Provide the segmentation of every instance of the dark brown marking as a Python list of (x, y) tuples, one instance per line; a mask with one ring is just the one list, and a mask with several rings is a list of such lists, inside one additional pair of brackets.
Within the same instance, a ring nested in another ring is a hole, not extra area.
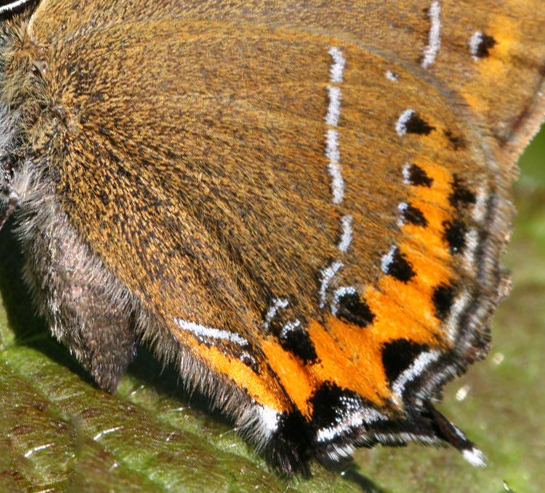
[(386, 273), (391, 276), (400, 281), (406, 283), (416, 275), (410, 263), (404, 254), (400, 252), (398, 248), (396, 248), (392, 254), (391, 262), (386, 267)]
[(457, 219), (453, 221), (447, 221), (443, 222), (443, 227), (445, 228), (445, 232), (444, 236), (449, 246), (449, 248), (452, 254), (457, 254), (461, 252), (465, 247), (466, 243), (465, 237), (467, 232), (467, 228), (465, 224)]
[(289, 331), (279, 338), (282, 347), (300, 359), (306, 364), (313, 364), (317, 362), (318, 358), (315, 347), (307, 331), (302, 327), (298, 327)]
[(465, 141), (461, 136), (457, 135), (456, 135), (450, 130), (445, 130), (444, 133), (447, 138), (450, 142), (454, 150), (456, 151), (460, 149), (466, 147), (466, 145)]
[(402, 210), (402, 214), (403, 222), (406, 223), (412, 224), (417, 226), (426, 227), (428, 226), (428, 222), (421, 210), (409, 204), (408, 203), (407, 207)]
[(452, 285), (442, 284), (434, 290), (433, 298), (433, 302), (435, 307), (436, 313), (436, 317), (443, 322), (445, 321), (447, 317), (451, 310), (454, 300), (456, 289)]
[(408, 120), (405, 124), (405, 129), (407, 134), (428, 135), (435, 130), (435, 127), (431, 126), (416, 113), (412, 113), (412, 114)]
[(485, 58), (490, 56), (490, 51), (497, 43), (494, 37), (483, 33), (481, 39), (481, 40), (474, 53), (474, 56), (478, 58)]
[(433, 179), (429, 177), (425, 171), (422, 168), (415, 164), (410, 164), (407, 170), (408, 180), (412, 186), (423, 186), (429, 188), (433, 185)]
[(449, 197), (449, 201), (452, 206), (457, 210), (461, 210), (464, 206), (473, 205), (476, 203), (476, 196), (474, 192), (470, 190), (465, 181), (460, 178), (456, 175), (454, 175), (453, 186), (452, 184), (453, 190)]
[(414, 361), (420, 353), (428, 349), (428, 347), (423, 345), (417, 344), (404, 339), (399, 339), (383, 345), (382, 360), (386, 375), (390, 383), (395, 382), (402, 372), (406, 370)]
[(347, 293), (340, 297), (338, 301), (337, 317), (341, 319), (364, 328), (373, 323), (375, 317), (365, 300), (360, 299), (359, 295), (355, 293)]

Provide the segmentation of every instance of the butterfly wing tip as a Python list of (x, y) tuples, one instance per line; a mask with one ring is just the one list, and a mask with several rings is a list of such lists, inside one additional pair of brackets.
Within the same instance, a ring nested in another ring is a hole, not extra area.
[(475, 467), (483, 468), (487, 467), (487, 459), (483, 452), (475, 447), (471, 447), (462, 451), (463, 456), (465, 460)]

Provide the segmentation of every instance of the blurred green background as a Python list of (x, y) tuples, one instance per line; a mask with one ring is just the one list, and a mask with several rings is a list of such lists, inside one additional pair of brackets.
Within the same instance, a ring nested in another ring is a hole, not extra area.
[(521, 177), (515, 188), (518, 211), (513, 240), (505, 262), (513, 273), (514, 291), (502, 306), (494, 324), (494, 346), (489, 359), (471, 369), (468, 375), (448, 386), (442, 411), (451, 418), (479, 445), (489, 458), (488, 469), (473, 469), (453, 450), (438, 450), (415, 446), (399, 449), (381, 448), (357, 451), (355, 465), (338, 474), (313, 465), (314, 478), (308, 481), (298, 478), (287, 480), (278, 476), (244, 443), (220, 417), (209, 414), (197, 398), (188, 398), (177, 385), (177, 376), (161, 369), (152, 357), (144, 352), (122, 382), (115, 398), (96, 389), (70, 357), (49, 336), (45, 324), (32, 315), (33, 310), (22, 283), (16, 246), (7, 229), (0, 234), (0, 291), (5, 301), (0, 310), (0, 491), (40, 492), (251, 492), (498, 492), (511, 490), (520, 493), (545, 491), (545, 384), (545, 220), (545, 133), (540, 134), (520, 162)]

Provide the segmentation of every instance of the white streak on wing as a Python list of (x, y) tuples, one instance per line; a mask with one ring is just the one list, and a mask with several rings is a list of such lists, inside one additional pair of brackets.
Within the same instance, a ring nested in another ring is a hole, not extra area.
[(335, 84), (339, 84), (343, 82), (344, 78), (344, 69), (346, 64), (346, 60), (341, 50), (337, 47), (333, 47), (328, 51), (333, 60), (333, 64), (330, 70), (330, 77), (331, 82)]
[(272, 305), (269, 309), (265, 317), (265, 327), (268, 328), (271, 322), (275, 317), (279, 310), (287, 308), (289, 305), (289, 301), (283, 297), (279, 299), (274, 299)]
[(338, 245), (338, 248), (341, 252), (346, 253), (352, 241), (353, 237), (353, 229), (352, 231), (353, 218), (350, 214), (342, 217), (341, 221), (342, 227), (342, 232), (340, 241)]
[(415, 111), (411, 109), (407, 109), (401, 114), (396, 123), (396, 131), (401, 137), (407, 134), (407, 127), (406, 129), (407, 124), (413, 116), (415, 113)]
[(479, 189), (476, 195), (476, 201), (473, 210), (472, 214), (473, 218), (476, 222), (483, 222), (485, 219), (487, 208), (488, 193), (485, 187)]
[(479, 57), (477, 56), (479, 48), (483, 40), (483, 33), (479, 31), (476, 31), (472, 36), (469, 43), (469, 50), (475, 62), (479, 60)]
[(398, 221), (398, 224), (400, 227), (404, 225), (405, 224), (404, 215), (407, 210), (409, 206), (407, 203), (401, 203), (398, 205), (398, 209), (400, 213), (400, 217)]
[(332, 129), (328, 129), (326, 143), (326, 155), (329, 160), (328, 170), (332, 179), (332, 183), (333, 203), (337, 205), (342, 203), (344, 196), (344, 180), (340, 163), (339, 138), (338, 132)]
[(388, 274), (389, 270), (390, 267), (393, 261), (393, 258), (398, 249), (396, 246), (393, 246), (389, 252), (387, 254), (383, 255), (381, 263), (381, 269), (383, 273)]
[(352, 412), (344, 419), (336, 425), (319, 429), (316, 435), (316, 441), (321, 442), (328, 442), (345, 433), (350, 431), (350, 428), (357, 428), (363, 424), (372, 423), (381, 420), (385, 420), (389, 418), (374, 409), (364, 408), (356, 412)]
[(325, 306), (327, 297), (327, 292), (330, 283), (335, 276), (338, 272), (343, 266), (342, 262), (338, 261), (334, 262), (328, 267), (322, 271), (322, 280), (319, 292), (320, 298), (320, 306), (321, 310)]
[(335, 291), (331, 308), (332, 315), (336, 316), (338, 312), (338, 305), (341, 298), (346, 295), (352, 295), (357, 294), (356, 288), (352, 287), (348, 287), (344, 286), (339, 288)]
[(11, 3), (0, 7), (0, 15), (6, 13), (15, 11), (17, 8), (31, 2), (31, 0), (18, 0), (16, 1)]
[(459, 323), (459, 318), (461, 314), (466, 308), (469, 301), (469, 295), (467, 291), (463, 291), (462, 293), (457, 296), (451, 308), (449, 316), (445, 325), (447, 328), (447, 333), (450, 341), (455, 342), (458, 334), (457, 331)]
[(329, 101), (328, 110), (325, 120), (327, 125), (335, 127), (338, 126), (341, 110), (342, 93), (340, 87), (328, 86), (329, 97)]
[(469, 232), (465, 235), (465, 246), (463, 259), (464, 267), (468, 270), (472, 271), (475, 261), (475, 253), (477, 249), (479, 242), (479, 233), (476, 228), (471, 228)]
[(437, 1), (432, 3), (429, 12), (429, 16), (431, 24), (429, 35), (428, 44), (424, 50), (424, 58), (422, 62), (422, 67), (426, 69), (430, 67), (435, 62), (441, 46), (441, 7), (440, 2)]
[(386, 77), (389, 81), (394, 82), (398, 82), (399, 78), (399, 76), (391, 71), (389, 69), (386, 74)]
[(411, 179), (411, 173), (410, 171), (411, 165), (410, 163), (406, 163), (402, 170), (403, 178), (403, 183), (407, 185), (411, 185), (412, 184)]
[(174, 318), (174, 322), (183, 330), (193, 334), (200, 338), (221, 340), (225, 340), (241, 346), (246, 346), (250, 344), (246, 339), (235, 333), (220, 329), (203, 326), (199, 324), (178, 318)]
[(281, 338), (285, 339), (290, 333), (295, 331), (301, 328), (301, 322), (297, 319), (293, 320), (295, 321), (289, 322), (282, 328), (280, 335)]
[(392, 387), (393, 392), (401, 399), (406, 383), (411, 381), (425, 370), (427, 366), (435, 361), (439, 358), (440, 354), (438, 351), (429, 351), (420, 354), (408, 368), (404, 371), (401, 374), (395, 382)]

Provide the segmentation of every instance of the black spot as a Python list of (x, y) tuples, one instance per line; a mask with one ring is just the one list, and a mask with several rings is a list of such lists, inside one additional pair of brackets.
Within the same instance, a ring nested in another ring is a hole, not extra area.
[(364, 328), (373, 323), (375, 317), (365, 300), (360, 299), (359, 295), (355, 293), (347, 293), (339, 298), (338, 303), (337, 316), (341, 319)]
[(457, 254), (461, 252), (465, 247), (466, 243), (465, 237), (467, 232), (467, 228), (463, 222), (456, 220), (452, 221), (447, 221), (443, 222), (443, 226), (445, 229), (444, 237), (448, 244), (452, 254)]
[(447, 317), (452, 307), (456, 290), (453, 286), (444, 284), (442, 284), (434, 290), (433, 298), (433, 302), (436, 310), (436, 315), (439, 320), (444, 321)]
[(278, 426), (272, 438), (267, 446), (265, 453), (272, 465), (281, 470), (284, 474), (289, 475), (299, 473), (308, 478), (311, 476), (308, 464), (311, 457), (313, 438), (311, 427), (297, 408), (290, 413), (282, 413), (279, 418), (278, 422)]
[(444, 133), (450, 142), (454, 150), (458, 150), (463, 147), (466, 147), (466, 143), (462, 137), (458, 135), (454, 135), (454, 133), (450, 130), (445, 130)]
[(327, 428), (338, 423), (346, 417), (348, 413), (355, 411), (357, 407), (363, 407), (363, 401), (356, 393), (340, 387), (332, 382), (324, 382), (318, 390), (314, 394), (310, 400), (313, 410), (313, 425), (315, 429)]
[(390, 275), (400, 281), (406, 283), (416, 275), (411, 265), (404, 254), (401, 253), (398, 248), (396, 248), (391, 255), (391, 259), (386, 267), (386, 273)]
[(317, 362), (318, 358), (315, 347), (307, 331), (303, 327), (298, 327), (288, 331), (280, 337), (280, 342), (283, 348), (302, 360), (307, 364), (312, 364)]
[(420, 353), (428, 349), (428, 347), (408, 341), (404, 339), (399, 339), (383, 345), (382, 356), (382, 360), (388, 380), (392, 383), (413, 363)]
[(485, 58), (490, 56), (490, 50), (498, 43), (493, 37), (486, 34), (482, 34), (480, 42), (476, 48), (475, 52), (473, 53), (475, 57), (480, 58)]
[(452, 206), (458, 210), (460, 210), (463, 206), (474, 205), (476, 202), (476, 197), (475, 193), (470, 190), (465, 182), (456, 175), (454, 175), (453, 186), (453, 191), (449, 197), (449, 201)]
[(407, 207), (402, 210), (402, 214), (404, 223), (409, 223), (417, 226), (426, 227), (428, 226), (428, 222), (422, 212), (417, 208), (409, 204)]
[(410, 164), (407, 169), (408, 181), (414, 186), (423, 186), (429, 188), (433, 185), (433, 179), (429, 177), (425, 171), (422, 168), (415, 164)]
[(417, 113), (413, 112), (408, 120), (405, 124), (405, 130), (407, 134), (429, 135), (435, 128), (422, 119)]

